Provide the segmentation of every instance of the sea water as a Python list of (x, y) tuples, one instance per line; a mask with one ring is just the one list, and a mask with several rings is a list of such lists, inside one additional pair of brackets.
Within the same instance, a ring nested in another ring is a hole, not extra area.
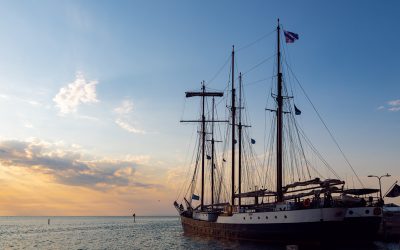
[[(262, 243), (242, 242), (190, 236), (184, 235), (182, 229), (180, 222), (179, 217), (136, 217), (136, 220), (132, 217), (0, 217), (0, 249), (114, 249), (266, 249), (271, 250), (286, 249), (285, 245), (273, 245)], [(393, 243), (388, 243), (376, 242), (372, 245), (367, 247), (367, 249), (400, 249), (399, 244)], [(335, 249), (365, 249), (365, 246), (360, 247), (352, 246), (341, 246)], [(304, 247), (300, 246), (299, 249), (308, 249), (309, 247)]]

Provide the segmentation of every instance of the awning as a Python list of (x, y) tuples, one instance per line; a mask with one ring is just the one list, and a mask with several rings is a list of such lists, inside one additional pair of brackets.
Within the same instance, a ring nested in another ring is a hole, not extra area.
[(347, 194), (356, 195), (365, 195), (379, 192), (379, 189), (363, 188), (361, 189), (351, 189), (343, 190), (343, 193)]

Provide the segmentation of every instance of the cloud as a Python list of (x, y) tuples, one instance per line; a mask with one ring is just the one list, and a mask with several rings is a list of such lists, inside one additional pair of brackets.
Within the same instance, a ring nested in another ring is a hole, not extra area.
[(74, 82), (70, 83), (66, 86), (61, 88), (57, 94), (53, 99), (56, 104), (56, 106), (59, 110), (60, 114), (66, 114), (76, 112), (79, 105), (82, 104), (94, 103), (98, 102), (96, 91), (96, 86), (98, 83), (97, 81), (93, 81), (87, 82), (83, 75), (83, 74), (78, 73)]
[(5, 99), (9, 99), (10, 97), (9, 96), (4, 94), (0, 94), (0, 98)]
[(141, 165), (148, 165), (150, 162), (150, 156), (148, 155), (127, 155), (125, 158), (125, 160), (129, 161), (133, 161)]
[(392, 106), (400, 106), (400, 99), (396, 100), (393, 100), (388, 102), (389, 105)]
[(130, 123), (123, 120), (119, 118), (114, 122), (118, 125), (118, 126), (127, 131), (133, 133), (141, 134), (145, 134), (145, 131), (136, 128), (131, 124)]
[(100, 119), (96, 117), (85, 115), (76, 115), (75, 118), (87, 120), (96, 122), (100, 121)]
[(392, 100), (387, 102), (387, 106), (382, 105), (377, 108), (377, 110), (387, 110), (393, 112), (395, 112), (400, 111), (400, 99), (396, 99), (398, 100)]
[(400, 111), (400, 99), (396, 99), (398, 100), (393, 100), (388, 102), (388, 105), (391, 106), (387, 109), (390, 111), (397, 112), (395, 111)]
[(137, 181), (136, 172), (138, 165), (135, 161), (126, 160), (104, 159), (90, 159), (92, 156), (83, 155), (76, 151), (76, 146), (66, 150), (61, 143), (50, 143), (35, 139), (27, 141), (9, 140), (0, 142), (0, 164), (4, 167), (17, 167), (29, 169), (31, 171), (47, 175), (57, 182), (65, 185), (80, 186), (103, 190), (108, 188), (117, 187), (124, 187), (157, 188), (159, 185)]
[(44, 105), (44, 104), (35, 100), (30, 99), (28, 99), (32, 97), (32, 93), (30, 93), (30, 97), (28, 98), (22, 97), (15, 95), (4, 94), (0, 94), (0, 98), (4, 100), (4, 101), (15, 102), (21, 102), (27, 104), (31, 105), (29, 106), (39, 107), (43, 107)]
[(24, 127), (30, 129), (34, 127), (32, 123), (28, 122), (27, 121), (24, 125)]
[(131, 113), (133, 110), (133, 102), (130, 100), (124, 100), (119, 107), (115, 108), (114, 111), (114, 112), (120, 115), (125, 115)]
[(400, 107), (392, 107), (387, 110), (395, 112), (397, 111), (400, 111)]
[(120, 106), (116, 107), (114, 111), (117, 115), (115, 122), (119, 127), (131, 133), (140, 134), (144, 134), (147, 132), (143, 130), (138, 128), (137, 128), (135, 124), (132, 120), (132, 115), (134, 106), (132, 100), (130, 100), (126, 99), (121, 102)]

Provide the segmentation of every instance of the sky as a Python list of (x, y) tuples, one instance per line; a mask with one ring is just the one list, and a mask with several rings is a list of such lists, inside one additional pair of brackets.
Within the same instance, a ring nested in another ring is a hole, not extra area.
[[(367, 186), (377, 187), (377, 180), (365, 177), (370, 174), (379, 175), (390, 173), (391, 177), (382, 179), (384, 190), (400, 178), (399, 156), (400, 126), (400, 49), (398, 45), (400, 16), (400, 3), (395, 1), (165, 1), (2, 1), (0, 29), (0, 215), (129, 215), (134, 211), (138, 215), (175, 215), (172, 203), (176, 198), (187, 170), (188, 147), (194, 126), (180, 124), (179, 120), (196, 118), (193, 101), (184, 100), (184, 91), (200, 89), (200, 82), (204, 80), (211, 89), (224, 90), (230, 70), (226, 63), (234, 44), (237, 49), (237, 71), (245, 72), (275, 52), (275, 37), (269, 34), (276, 28), (276, 21), (279, 17), (283, 28), (298, 33), (301, 39), (286, 47), (287, 59), (300, 82), (335, 136), (350, 162)], [(295, 99), (302, 112), (300, 123), (313, 141), (342, 176), (351, 183), (351, 171), (324, 129), (318, 121), (305, 97)], [(259, 142), (263, 139), (266, 96), (270, 80), (248, 85), (246, 92), (249, 107), (256, 111), (251, 114), (252, 134)], [(272, 77), (272, 60), (245, 75), (244, 81), (249, 83)], [(262, 154), (263, 145), (257, 145), (258, 154)]]

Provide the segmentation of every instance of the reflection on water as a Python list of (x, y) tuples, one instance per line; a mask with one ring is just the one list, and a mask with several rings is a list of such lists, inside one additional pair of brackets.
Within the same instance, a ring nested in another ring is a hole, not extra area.
[[(234, 241), (223, 239), (218, 240), (211, 238), (192, 235), (182, 235), (192, 241), (194, 245), (199, 246), (205, 245), (210, 246), (213, 250), (214, 248), (227, 249), (255, 249), (278, 250), (286, 250), (288, 246), (284, 244), (275, 244), (259, 242), (239, 241)], [(301, 244), (296, 246), (299, 250), (306, 249), (318, 249), (341, 250), (351, 250), (355, 249), (366, 250), (379, 250), (377, 249), (386, 250), (400, 250), (400, 244), (379, 242), (367, 243), (364, 244), (356, 243), (339, 244), (335, 242), (335, 237), (333, 234), (331, 242), (317, 243), (313, 243)], [(294, 245), (287, 245), (290, 246)]]
[[(226, 240), (218, 240), (211, 238), (184, 235), (178, 217), (137, 217), (135, 223), (132, 217), (0, 217), (0, 249), (30, 249), (34, 248), (39, 249), (264, 249), (271, 250), (286, 249), (285, 245), (273, 245), (269, 244)], [(399, 244), (376, 242), (371, 245), (332, 246), (331, 244), (299, 246), (299, 249), (381, 249), (400, 250)], [(334, 243), (336, 238), (332, 235), (332, 243)], [(50, 218), (50, 224), (47, 223)]]

